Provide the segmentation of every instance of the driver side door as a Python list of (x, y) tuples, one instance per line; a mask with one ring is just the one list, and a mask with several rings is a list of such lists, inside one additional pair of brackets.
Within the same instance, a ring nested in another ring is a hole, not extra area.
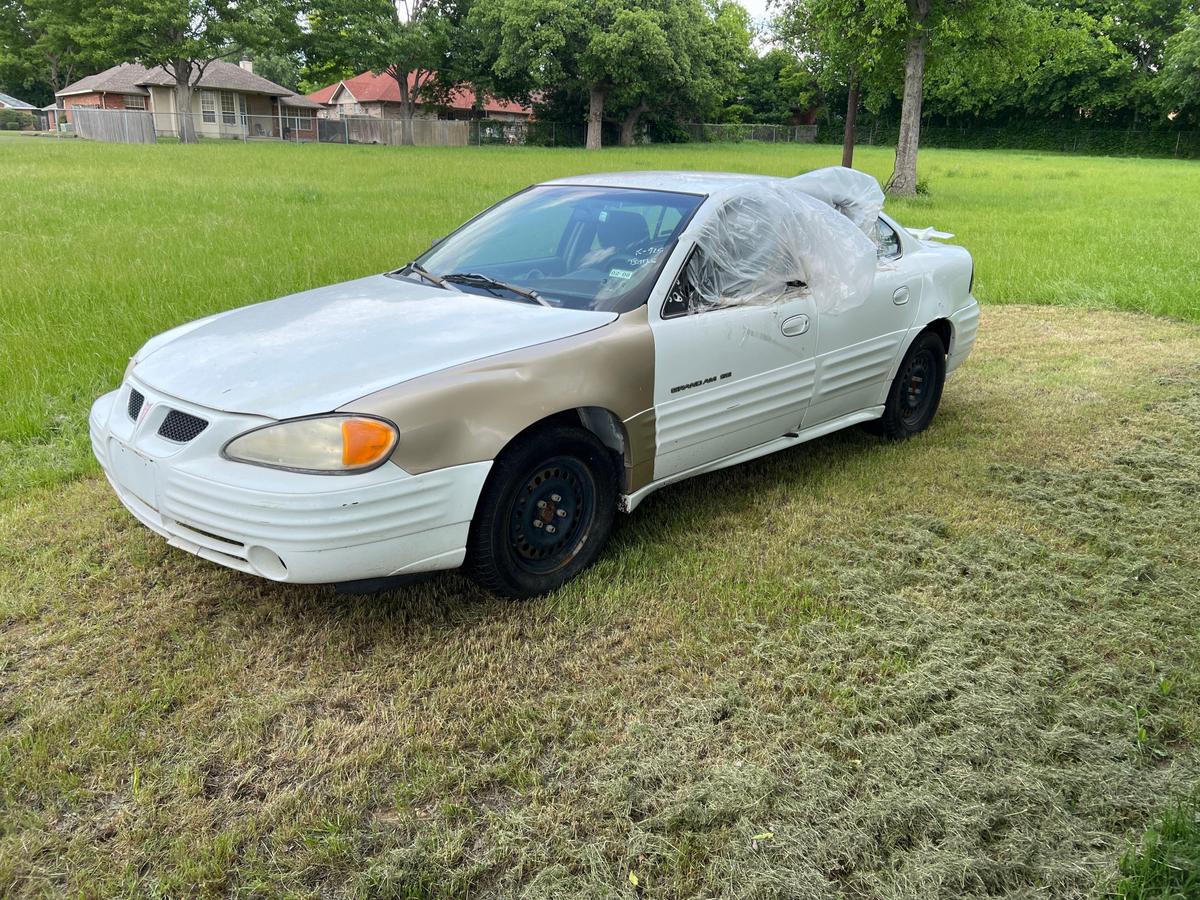
[(655, 401), (657, 444), (654, 478), (663, 478), (701, 466), (780, 437), (799, 428), (813, 393), (818, 326), (815, 306), (807, 287), (797, 282), (781, 286), (778, 296), (768, 301), (725, 294), (716, 298), (700, 284), (710, 280), (703, 249), (696, 245), (681, 268), (660, 309), (650, 311), (655, 350)]

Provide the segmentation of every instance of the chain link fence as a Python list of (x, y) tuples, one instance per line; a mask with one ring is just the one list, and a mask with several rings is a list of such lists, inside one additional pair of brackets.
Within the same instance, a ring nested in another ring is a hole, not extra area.
[(315, 110), (289, 107), (274, 115), (259, 115), (219, 110), (182, 116), (172, 113), (76, 106), (56, 111), (56, 135), (119, 143), (149, 143), (178, 141), (181, 134), (189, 134), (199, 140), (277, 141), (372, 145), (462, 146), (481, 145), (506, 145), (571, 146), (583, 144), (584, 129), (548, 122), (484, 119), (437, 119), (418, 115), (407, 123), (402, 119), (365, 116), (334, 118), (317, 117)]
[(817, 139), (818, 125), (799, 125), (795, 126), (745, 123), (692, 123), (687, 126), (689, 137), (692, 142), (716, 143), (725, 142), (735, 143), (748, 141), (768, 143), (812, 143)]
[[(920, 135), (921, 147), (975, 149), (1005, 149), (1108, 156), (1161, 157), (1200, 159), (1200, 130), (1097, 127), (1064, 123), (1034, 121), (1013, 123), (1005, 126), (962, 125), (952, 126), (922, 123)], [(844, 127), (836, 122), (804, 126), (693, 123), (687, 126), (689, 138), (695, 142), (823, 143), (841, 145)], [(856, 145), (895, 147), (899, 123), (878, 121), (858, 126), (855, 131)]]
[[(920, 147), (955, 149), (1002, 149), (1104, 156), (1121, 156), (1190, 159), (1200, 159), (1200, 131), (1159, 128), (1127, 128), (1081, 125), (1053, 122), (1021, 121), (1002, 126), (968, 124), (953, 126), (922, 123), (920, 131)], [(858, 126), (855, 131), (856, 145), (895, 146), (899, 123), (882, 121)], [(841, 144), (844, 129), (839, 122), (820, 125), (816, 140), (820, 143)]]
[[(470, 146), (490, 145), (579, 147), (585, 143), (586, 127), (533, 120), (441, 119), (419, 116), (406, 123), (399, 118), (360, 117), (320, 118), (313, 109), (286, 107), (275, 115), (258, 115), (219, 109), (185, 116), (136, 110), (112, 110), (79, 106), (57, 111), (57, 134), (108, 142), (145, 143), (179, 140), (181, 131), (188, 131), (199, 140), (279, 141), (367, 145)], [(922, 124), (921, 147), (977, 149), (1004, 149), (1096, 155), (1200, 159), (1200, 131), (1093, 127), (1049, 122), (1023, 122), (1000, 126)], [(842, 143), (842, 126), (835, 121), (816, 125), (731, 124), (691, 123), (686, 129), (689, 141), (704, 143)], [(855, 143), (867, 146), (895, 146), (897, 123), (878, 121), (858, 126)]]

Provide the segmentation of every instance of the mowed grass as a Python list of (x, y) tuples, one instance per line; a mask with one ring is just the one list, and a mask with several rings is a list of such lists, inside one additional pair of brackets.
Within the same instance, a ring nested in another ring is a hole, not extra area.
[[(1119, 859), (1160, 811), (1187, 794), (1200, 773), (1200, 502), (1200, 326), (1129, 314), (1023, 306), (988, 306), (975, 356), (949, 384), (935, 428), (899, 446), (854, 431), (664, 490), (619, 523), (612, 546), (592, 571), (556, 595), (525, 603), (496, 602), (453, 574), (387, 596), (345, 598), (327, 589), (280, 586), (221, 569), (173, 549), (133, 521), (96, 477), (25, 493), (0, 512), (0, 894), (468, 897), (1083, 897), (1116, 882)], [(1170, 863), (1191, 847), (1170, 827)], [(1161, 852), (1139, 865), (1164, 879)]]
[[(683, 168), (790, 174), (839, 162), (839, 148), (827, 146), (697, 145), (615, 149), (592, 155), (580, 150), (517, 148), (401, 148), (222, 143), (193, 146), (129, 146), (20, 137), (0, 147), (0, 240), (5, 248), (0, 288), (0, 392), (0, 497), (92, 469), (83, 424), (91, 399), (118, 383), (128, 357), (151, 335), (200, 315), (396, 267), (476, 212), (515, 190), (547, 178), (596, 170)], [(930, 149), (921, 154), (921, 172), (930, 194), (909, 202), (890, 201), (887, 208), (908, 224), (952, 231), (977, 259), (976, 291), (984, 302), (1054, 303), (1142, 311), (1200, 321), (1200, 251), (1194, 236), (1200, 169), (1195, 163)], [(891, 171), (891, 151), (860, 147), (857, 162), (882, 180)]]

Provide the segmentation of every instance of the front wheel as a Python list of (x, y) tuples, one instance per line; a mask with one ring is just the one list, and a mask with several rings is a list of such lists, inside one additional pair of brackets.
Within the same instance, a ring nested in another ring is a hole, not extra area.
[(931, 332), (924, 332), (916, 338), (903, 359), (888, 394), (883, 415), (874, 426), (876, 431), (891, 440), (903, 440), (924, 431), (932, 422), (940, 403), (945, 377), (946, 350), (939, 336)]
[(483, 588), (501, 596), (520, 598), (542, 594), (560, 587), (594, 562), (608, 539), (615, 513), (617, 488), (615, 468), (608, 451), (590, 432), (567, 427), (552, 427), (529, 436), (506, 450), (497, 458), (483, 491), (468, 537), (467, 571)]

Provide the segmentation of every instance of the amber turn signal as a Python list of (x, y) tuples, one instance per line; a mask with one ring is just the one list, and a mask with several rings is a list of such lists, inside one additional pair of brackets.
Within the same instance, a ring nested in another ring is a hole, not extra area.
[(356, 468), (372, 465), (380, 460), (390, 452), (395, 441), (395, 433), (390, 426), (378, 420), (354, 418), (342, 420), (341, 427), (343, 441), (342, 460), (343, 466)]

